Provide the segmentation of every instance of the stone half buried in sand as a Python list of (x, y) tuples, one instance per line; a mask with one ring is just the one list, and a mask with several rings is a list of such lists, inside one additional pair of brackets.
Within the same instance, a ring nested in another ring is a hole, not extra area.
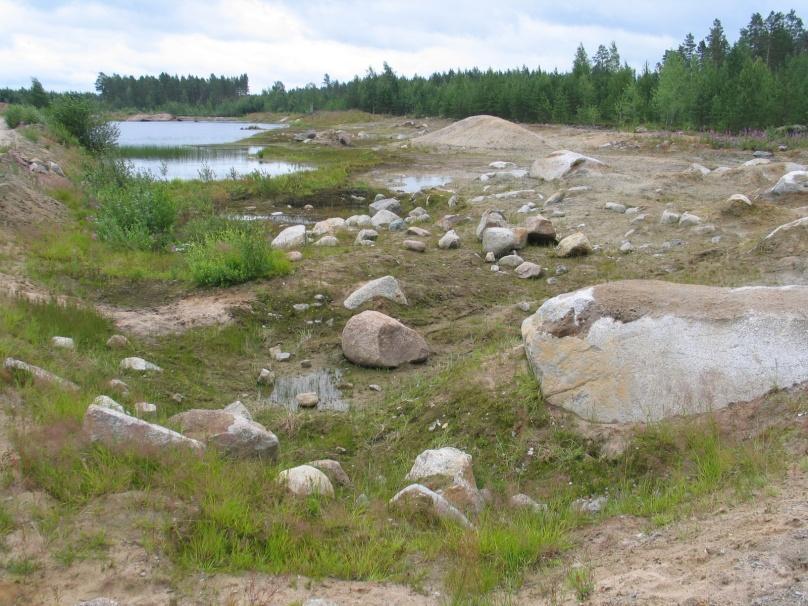
[(595, 422), (650, 422), (678, 415), (698, 414), (759, 397), (773, 388), (783, 388), (808, 380), (808, 286), (723, 288), (638, 280), (611, 282), (551, 298), (522, 323), (522, 334), (529, 363), (541, 383), (542, 394), (551, 403)]
[(545, 158), (537, 159), (532, 165), (529, 173), (530, 177), (547, 181), (551, 181), (564, 178), (573, 173), (598, 172), (606, 168), (606, 164), (594, 158), (588, 157), (578, 153), (566, 150), (561, 150), (552, 153)]
[(341, 344), (344, 355), (352, 362), (361, 366), (385, 368), (394, 368), (409, 362), (423, 362), (428, 358), (429, 352), (427, 343), (420, 334), (392, 318), (376, 311), (368, 310), (354, 316), (347, 322), (342, 334)]

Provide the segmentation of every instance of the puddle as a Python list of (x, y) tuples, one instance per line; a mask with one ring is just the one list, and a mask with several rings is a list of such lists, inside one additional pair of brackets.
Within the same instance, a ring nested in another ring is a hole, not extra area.
[(212, 179), (220, 180), (235, 176), (244, 176), (254, 172), (260, 173), (266, 176), (276, 176), (311, 170), (312, 167), (300, 164), (280, 161), (264, 162), (249, 154), (247, 149), (218, 149), (201, 147), (188, 151), (188, 157), (180, 158), (144, 158), (130, 157), (126, 159), (136, 172), (150, 172), (154, 178), (171, 180)]
[(336, 386), (342, 378), (339, 370), (332, 371), (321, 369), (307, 374), (291, 377), (277, 377), (272, 393), (267, 400), (270, 405), (281, 406), (293, 412), (299, 409), (296, 398), (299, 393), (314, 392), (319, 395), (319, 402), (316, 409), (344, 412), (348, 410), (349, 406)]
[(453, 180), (450, 176), (444, 175), (429, 175), (407, 176), (401, 176), (390, 181), (391, 189), (405, 193), (415, 193), (421, 190), (445, 185)]
[(287, 214), (280, 212), (269, 214), (237, 214), (229, 215), (228, 219), (240, 221), (268, 221), (283, 225), (313, 225), (317, 220), (307, 216)]

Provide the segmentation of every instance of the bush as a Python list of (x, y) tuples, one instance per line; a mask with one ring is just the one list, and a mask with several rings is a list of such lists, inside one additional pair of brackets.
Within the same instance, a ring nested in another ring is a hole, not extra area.
[(27, 105), (9, 105), (4, 115), (7, 126), (13, 129), (22, 124), (34, 124), (42, 122), (42, 116), (35, 107)]
[(54, 101), (51, 107), (51, 114), (54, 122), (62, 127), (79, 141), (79, 143), (92, 152), (99, 153), (115, 145), (119, 134), (118, 127), (102, 119), (95, 110), (94, 104), (89, 100), (78, 95), (67, 94)]
[(139, 175), (130, 178), (122, 184), (113, 183), (97, 193), (100, 203), (97, 219), (97, 232), (100, 239), (118, 248), (153, 250), (163, 248), (170, 242), (177, 215), (176, 206), (164, 184), (156, 182), (147, 176)]
[(221, 231), (209, 233), (202, 242), (192, 245), (188, 253), (188, 264), (193, 279), (199, 286), (221, 286), (240, 283), (259, 278), (290, 273), (290, 263), (282, 252), (270, 248), (264, 236), (259, 230), (245, 226), (230, 226)]

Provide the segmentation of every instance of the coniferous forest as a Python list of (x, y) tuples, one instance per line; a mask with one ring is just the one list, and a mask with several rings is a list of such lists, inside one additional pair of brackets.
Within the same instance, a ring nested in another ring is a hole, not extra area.
[[(715, 20), (702, 41), (688, 33), (678, 48), (668, 50), (658, 63), (635, 70), (622, 60), (616, 44), (601, 45), (591, 54), (580, 44), (575, 55), (572, 70), (564, 73), (526, 67), (502, 71), (473, 69), (410, 77), (399, 76), (386, 62), (380, 73), (372, 69), (343, 83), (325, 75), (322, 82), (288, 90), (280, 80), (259, 94), (250, 94), (248, 76), (199, 78), (194, 76), (128, 76), (99, 74), (95, 84), (100, 101), (110, 110), (166, 111), (177, 114), (212, 114), (236, 116), (258, 111), (293, 112), (357, 109), (373, 113), (459, 118), (485, 113), (520, 122), (562, 123), (601, 125), (657, 124), (664, 127), (739, 131), (808, 122), (808, 31), (794, 9), (787, 13), (772, 12), (765, 18), (756, 12), (731, 45), (719, 19)], [(0, 90), (0, 100), (25, 103), (30, 91)]]

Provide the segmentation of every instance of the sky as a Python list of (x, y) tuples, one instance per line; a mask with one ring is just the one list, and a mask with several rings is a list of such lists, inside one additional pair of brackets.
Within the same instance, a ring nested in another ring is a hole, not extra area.
[[(522, 66), (569, 70), (577, 45), (582, 42), (591, 56), (600, 44), (616, 43), (623, 60), (638, 69), (647, 61), (653, 66), (668, 48), (676, 47), (689, 31), (699, 40), (705, 36), (714, 18), (720, 18), (731, 42), (755, 11), (766, 15), (772, 10), (786, 12), (799, 3), (733, 0), (659, 2), (619, 0), (494, 0), (431, 0), (201, 0), (128, 0), (0, 0), (0, 87), (28, 87), (31, 77), (38, 77), (47, 90), (92, 90), (98, 73), (140, 74), (249, 74), (251, 92), (259, 92), (279, 79), (289, 87), (321, 82), (327, 72), (333, 80), (347, 80), (371, 67), (379, 71), (386, 60), (398, 74), (409, 75), (473, 67), (498, 69)], [(808, 21), (808, 11), (797, 12)]]

